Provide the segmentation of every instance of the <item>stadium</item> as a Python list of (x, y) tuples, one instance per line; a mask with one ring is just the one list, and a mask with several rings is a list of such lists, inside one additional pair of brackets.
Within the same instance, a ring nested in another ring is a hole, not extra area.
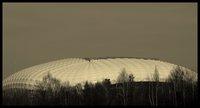
[[(71, 83), (69, 84), (71, 85), (75, 85), (79, 83), (85, 83), (86, 81), (94, 83), (100, 81), (104, 79), (110, 79), (111, 83), (116, 83), (116, 80), (118, 76), (123, 69), (125, 69), (128, 74), (133, 74), (135, 78), (134, 80), (137, 81), (148, 81), (152, 80), (152, 76), (156, 68), (159, 72), (159, 75), (160, 81), (166, 81), (172, 69), (174, 69), (177, 65), (170, 63), (154, 59), (134, 58), (122, 58), (118, 57), (120, 58), (71, 58), (54, 61), (34, 66), (24, 69), (11, 75), (4, 80), (3, 81), (3, 89), (14, 88), (21, 88), (34, 89), (34, 85), (36, 85), (36, 82), (41, 81), (43, 77), (49, 73), (51, 73), (53, 77), (60, 80), (62, 83), (67, 82)], [(188, 70), (190, 76), (196, 78), (193, 80), (197, 80), (197, 76), (196, 72), (184, 67), (182, 67), (183, 69)]]

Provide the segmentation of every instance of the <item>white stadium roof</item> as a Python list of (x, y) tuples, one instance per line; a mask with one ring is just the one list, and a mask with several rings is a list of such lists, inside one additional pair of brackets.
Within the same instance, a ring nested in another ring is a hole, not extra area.
[[(6, 88), (22, 88), (20, 87), (32, 88), (34, 84), (35, 85), (37, 81), (41, 81), (43, 77), (50, 73), (52, 74), (52, 76), (58, 79), (62, 82), (70, 82), (70, 85), (74, 85), (78, 83), (83, 83), (87, 81), (94, 83), (98, 81), (101, 81), (106, 78), (111, 80), (112, 83), (115, 83), (117, 78), (119, 74), (122, 70), (124, 67), (128, 74), (133, 74), (135, 78), (135, 81), (147, 81), (151, 79), (156, 66), (159, 72), (159, 76), (161, 81), (165, 81), (168, 77), (170, 73), (171, 70), (177, 66), (177, 65), (166, 62), (165, 62), (158, 60), (148, 59), (126, 58), (106, 58), (94, 59), (72, 58), (67, 58), (69, 59), (64, 59), (46, 63), (30, 67), (15, 73), (8, 77), (3, 81), (3, 87)], [(193, 75), (197, 76), (196, 73), (188, 69), (183, 67), (183, 68), (188, 70), (191, 71), (191, 75)]]

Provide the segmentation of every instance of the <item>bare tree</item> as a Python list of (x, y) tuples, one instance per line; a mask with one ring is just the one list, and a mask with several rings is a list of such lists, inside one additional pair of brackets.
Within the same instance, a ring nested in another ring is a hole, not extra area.
[(158, 82), (159, 82), (159, 72), (157, 68), (157, 66), (155, 66), (155, 68), (153, 76), (153, 81)]
[(129, 76), (126, 71), (125, 68), (123, 68), (117, 79), (117, 82), (120, 83), (124, 83), (129, 81)]
[(129, 76), (126, 71), (125, 68), (123, 68), (117, 79), (117, 82), (121, 84), (122, 84), (122, 86), (120, 90), (121, 90), (121, 94), (118, 94), (121, 96), (123, 100), (123, 105), (126, 105), (127, 103), (127, 96), (128, 90), (127, 89), (129, 80)]
[(59, 80), (53, 77), (52, 76), (49, 72), (47, 75), (43, 77), (42, 81), (37, 82), (37, 84), (35, 86), (38, 91), (39, 91), (39, 95), (43, 96), (40, 98), (44, 99), (45, 102), (48, 102), (43, 104), (45, 104), (49, 103), (51, 106), (51, 104), (55, 104), (58, 100), (57, 101), (58, 94), (60, 91), (60, 89), (61, 85)]
[(183, 101), (184, 106), (185, 104), (185, 96), (186, 90), (185, 90), (189, 84), (190, 85), (193, 86), (193, 81), (194, 77), (191, 77), (189, 73), (191, 73), (188, 70), (184, 69), (179, 66), (177, 66), (172, 70), (171, 71), (171, 72), (167, 80), (169, 82), (173, 84), (174, 96), (174, 102), (177, 107), (178, 102), (177, 101), (178, 97), (177, 99), (177, 92), (178, 92), (182, 91)]
[(148, 86), (148, 95), (150, 103), (150, 105), (154, 106), (152, 105), (154, 105), (154, 100), (152, 99), (152, 95), (151, 91), (152, 93), (151, 86), (150, 80), (151, 80), (149, 76), (147, 76)]
[(159, 72), (157, 68), (157, 66), (155, 66), (155, 68), (153, 76), (153, 81), (157, 82), (156, 83), (155, 92), (155, 103), (156, 107), (158, 105), (158, 101), (157, 97), (158, 99), (157, 93), (158, 89), (159, 77)]

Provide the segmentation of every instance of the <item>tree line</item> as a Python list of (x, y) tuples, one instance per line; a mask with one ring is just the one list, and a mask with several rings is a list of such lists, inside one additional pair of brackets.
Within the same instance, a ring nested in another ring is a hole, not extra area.
[(152, 77), (152, 81), (144, 82), (135, 82), (134, 80), (136, 76), (132, 74), (128, 74), (124, 68), (117, 78), (117, 83), (113, 84), (111, 83), (110, 79), (105, 79), (101, 82), (93, 83), (86, 81), (85, 84), (77, 84), (74, 86), (72, 86), (67, 82), (63, 84), (57, 79), (53, 77), (50, 73), (44, 77), (41, 82), (37, 82), (35, 86), (36, 89), (32, 90), (27, 89), (23, 88), (15, 88), (3, 90), (3, 105), (131, 105), (154, 106), (186, 106), (193, 105), (197, 103), (197, 82), (187, 75), (187, 70), (183, 70), (181, 67), (177, 66), (176, 68), (172, 70), (170, 75), (166, 81), (167, 82), (160, 82), (159, 72), (156, 66), (155, 71)]

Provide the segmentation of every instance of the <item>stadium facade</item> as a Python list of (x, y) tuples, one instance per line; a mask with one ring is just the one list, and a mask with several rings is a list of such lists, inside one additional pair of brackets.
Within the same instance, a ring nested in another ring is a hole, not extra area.
[[(34, 66), (27, 68), (15, 73), (3, 80), (3, 89), (12, 88), (23, 88), (34, 89), (34, 85), (38, 84), (35, 82), (41, 81), (45, 75), (46, 76), (49, 72), (54, 77), (58, 79), (62, 82), (70, 82), (70, 85), (74, 85), (78, 83), (85, 83), (86, 81), (94, 83), (98, 81), (101, 81), (106, 78), (111, 80), (111, 83), (116, 83), (117, 78), (122, 69), (125, 69), (128, 74), (133, 74), (135, 78), (134, 80), (137, 81), (148, 81), (152, 80), (152, 77), (155, 71), (155, 67), (159, 71), (159, 75), (160, 81), (165, 81), (168, 77), (170, 74), (171, 70), (175, 68), (177, 65), (162, 61), (153, 59), (133, 58), (100, 58), (96, 59), (76, 58), (67, 58), (69, 59), (64, 59), (50, 62)], [(187, 70), (188, 70), (190, 75), (196, 79), (194, 80), (197, 80), (197, 76), (196, 72), (190, 70), (184, 67), (181, 68)]]

